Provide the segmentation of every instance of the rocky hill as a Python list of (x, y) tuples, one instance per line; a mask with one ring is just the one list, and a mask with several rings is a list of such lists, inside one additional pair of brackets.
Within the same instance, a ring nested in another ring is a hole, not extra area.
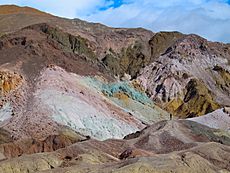
[(207, 114), (223, 106), (229, 106), (230, 100), (230, 88), (229, 84), (230, 76), (229, 69), (230, 55), (230, 46), (220, 43), (212, 43), (196, 35), (188, 35), (179, 39), (174, 43), (150, 65), (145, 67), (138, 78), (145, 89), (149, 94), (155, 100), (171, 113), (180, 117), (192, 117)]
[[(70, 19), (60, 18), (28, 7), (6, 6), (0, 6), (0, 128), (0, 173), (33, 172), (198, 172), (230, 172), (229, 157), (230, 147), (230, 118), (229, 114), (230, 100), (230, 45), (226, 44), (208, 41), (196, 35), (187, 35), (177, 32), (164, 32), (154, 33), (142, 28), (112, 28), (101, 24), (91, 23), (77, 19)], [(190, 118), (186, 120), (177, 120), (181, 119)]]

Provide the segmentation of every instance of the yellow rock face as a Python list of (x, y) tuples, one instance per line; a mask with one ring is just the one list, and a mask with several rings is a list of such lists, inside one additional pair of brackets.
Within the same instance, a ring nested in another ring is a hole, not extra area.
[(21, 84), (22, 80), (23, 79), (21, 75), (14, 73), (2, 71), (0, 71), (0, 94), (2, 95), (10, 92), (14, 90)]
[(175, 116), (177, 116), (181, 118), (191, 117), (200, 116), (206, 114), (219, 108), (221, 107), (215, 102), (215, 101), (212, 95), (202, 82), (199, 81), (195, 79), (192, 79), (188, 84), (186, 87), (186, 93), (183, 100), (181, 98), (177, 98), (170, 101), (165, 107), (167, 110)]
[(142, 86), (138, 80), (133, 80), (132, 83), (133, 87), (137, 90), (141, 92), (144, 92), (145, 90), (143, 86)]
[(127, 106), (129, 101), (129, 95), (128, 97), (125, 93), (119, 92), (117, 93), (116, 94), (115, 92), (114, 97), (119, 99), (123, 101), (124, 101), (124, 102)]
[(166, 104), (165, 109), (169, 112), (174, 114), (179, 107), (183, 104), (183, 100), (181, 98), (177, 98), (170, 101), (170, 102)]
[(226, 70), (218, 66), (215, 66), (214, 69), (219, 75), (215, 77), (216, 85), (217, 87), (221, 89), (225, 92), (226, 92), (226, 94), (228, 93), (230, 89), (229, 90), (230, 86), (230, 73)]

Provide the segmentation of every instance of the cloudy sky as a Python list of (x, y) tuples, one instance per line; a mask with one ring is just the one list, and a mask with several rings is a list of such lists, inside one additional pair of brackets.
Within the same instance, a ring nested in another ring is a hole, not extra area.
[(164, 30), (165, 31), (179, 31), (185, 33), (196, 33), (210, 40), (230, 43), (230, 0), (0, 0), (0, 4), (14, 4), (22, 6), (30, 6), (59, 16), (71, 18), (78, 18), (94, 22), (98, 22), (115, 27), (143, 27), (151, 30), (155, 32)]

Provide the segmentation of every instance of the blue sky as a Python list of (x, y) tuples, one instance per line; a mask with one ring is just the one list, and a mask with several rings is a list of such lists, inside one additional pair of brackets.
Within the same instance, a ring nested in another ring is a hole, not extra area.
[(115, 27), (143, 27), (151, 30), (155, 32), (160, 31), (179, 31), (185, 33), (193, 33), (198, 34), (210, 40), (215, 41), (227, 42), (230, 43), (230, 0), (0, 0), (0, 4), (14, 4), (22, 6), (30, 6), (59, 16), (71, 18), (78, 18), (93, 22), (98, 22)]

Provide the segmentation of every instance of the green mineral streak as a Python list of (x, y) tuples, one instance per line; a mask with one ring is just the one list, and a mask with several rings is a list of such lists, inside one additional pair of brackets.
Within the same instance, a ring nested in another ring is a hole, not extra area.
[(129, 83), (127, 82), (117, 82), (119, 83), (105, 84), (102, 87), (102, 92), (106, 94), (111, 97), (115, 94), (118, 93), (123, 93), (125, 94), (134, 100), (144, 104), (151, 104), (152, 102), (147, 96), (146, 94), (138, 91)]
[(78, 54), (83, 55), (91, 59), (91, 60), (95, 60), (96, 58), (95, 54), (93, 52), (89, 47), (87, 39), (83, 38), (79, 36), (74, 36), (70, 34), (64, 32), (59, 29), (51, 27), (45, 26), (42, 28), (41, 28), (44, 33), (48, 34), (48, 36), (55, 40), (62, 45), (64, 50), (73, 52)]
[(125, 48), (124, 46), (119, 53), (115, 53), (112, 49), (109, 49), (109, 53), (108, 51), (106, 55), (102, 60), (102, 61), (114, 75), (118, 76), (122, 76), (126, 73), (131, 75), (132, 77), (136, 77), (136, 76), (140, 69), (144, 67), (147, 63), (148, 62), (146, 53), (144, 49), (143, 43), (137, 41), (133, 44), (132, 44)]
[(143, 92), (141, 92), (137, 90), (133, 87), (131, 83), (127, 82), (121, 82), (121, 81), (113, 83), (105, 83), (94, 78), (87, 78), (86, 80), (89, 85), (92, 86), (103, 93), (109, 97), (113, 97), (116, 93), (123, 93), (127, 95), (130, 98), (143, 104), (152, 106), (153, 104), (151, 99)]
[(102, 60), (105, 66), (109, 69), (111, 73), (117, 76), (123, 76), (125, 73), (131, 75), (131, 77), (135, 79), (142, 68), (143, 68), (155, 61), (155, 59), (159, 57), (161, 54), (169, 52), (172, 48), (171, 47), (177, 40), (182, 38), (185, 36), (184, 35), (178, 32), (159, 32), (154, 35), (151, 39), (148, 44), (140, 40), (137, 40), (133, 43), (122, 48), (120, 52), (116, 52), (111, 48), (107, 51), (105, 56)]

